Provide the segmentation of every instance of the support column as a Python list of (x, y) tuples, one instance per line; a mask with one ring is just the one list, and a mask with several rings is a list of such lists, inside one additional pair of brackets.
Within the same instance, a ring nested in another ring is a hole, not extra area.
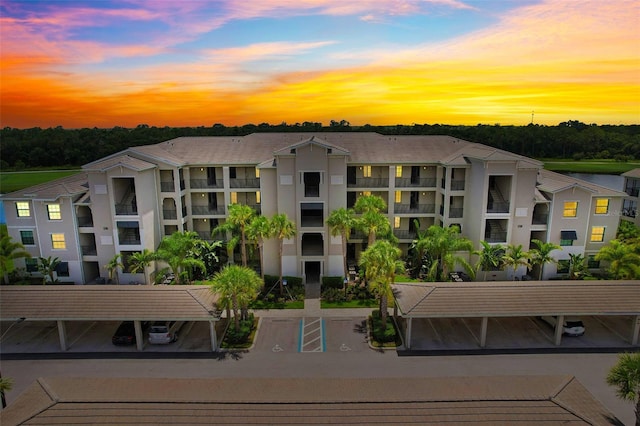
[(640, 315), (636, 315), (634, 319), (633, 328), (631, 339), (631, 344), (635, 346), (636, 344), (637, 346), (639, 341), (640, 327)]
[(211, 342), (212, 352), (217, 352), (218, 348), (217, 347), (217, 339), (215, 327), (215, 321), (209, 321), (210, 336)]
[(555, 331), (554, 344), (558, 347), (561, 343), (562, 334), (563, 334), (564, 315), (560, 315), (556, 317), (556, 322)]
[(136, 346), (138, 351), (142, 351), (143, 350), (144, 336), (142, 332), (141, 321), (139, 320), (135, 320), (134, 323), (135, 334), (136, 340)]
[(481, 325), (480, 342), (480, 346), (481, 348), (485, 348), (486, 344), (486, 340), (488, 324), (488, 317), (484, 317), (483, 316)]
[(407, 349), (411, 349), (411, 338), (412, 322), (412, 318), (408, 316), (407, 321), (407, 327), (406, 331), (405, 342)]
[(67, 340), (65, 322), (61, 320), (57, 320), (57, 325), (59, 337), (60, 346), (62, 351), (68, 351)]

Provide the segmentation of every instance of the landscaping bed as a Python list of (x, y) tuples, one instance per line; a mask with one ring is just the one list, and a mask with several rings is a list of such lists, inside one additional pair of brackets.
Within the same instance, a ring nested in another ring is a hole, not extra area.
[(249, 319), (240, 321), (240, 328), (236, 332), (233, 319), (229, 320), (229, 323), (226, 329), (220, 345), (221, 349), (248, 349), (253, 345), (258, 326), (259, 318), (255, 318), (253, 314), (249, 314)]
[(379, 310), (374, 310), (368, 320), (371, 347), (380, 348), (394, 348), (401, 345), (402, 341), (400, 336), (400, 332), (392, 316), (387, 316), (386, 329), (382, 329), (381, 319)]

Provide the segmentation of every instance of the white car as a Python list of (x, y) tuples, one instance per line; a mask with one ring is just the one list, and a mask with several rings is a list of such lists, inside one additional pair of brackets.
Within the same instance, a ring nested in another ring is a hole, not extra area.
[[(581, 320), (573, 318), (565, 318), (563, 325), (563, 334), (569, 336), (582, 336), (585, 332), (585, 328), (583, 323)], [(557, 321), (557, 316), (546, 316), (544, 317), (540, 317), (540, 319), (555, 328)]]
[(150, 344), (166, 344), (174, 342), (178, 339), (177, 328), (178, 330), (177, 323), (173, 322), (155, 322), (149, 329), (148, 339)]

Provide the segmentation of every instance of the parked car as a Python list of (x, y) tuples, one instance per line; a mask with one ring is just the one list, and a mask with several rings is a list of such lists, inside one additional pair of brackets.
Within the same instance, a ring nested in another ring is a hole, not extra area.
[(148, 339), (150, 344), (166, 344), (174, 342), (178, 339), (178, 334), (177, 332), (181, 324), (174, 322), (156, 322), (152, 324), (149, 330)]
[[(585, 332), (585, 328), (583, 323), (581, 320), (573, 318), (565, 318), (563, 325), (563, 334), (569, 336), (582, 336)], [(544, 317), (540, 317), (541, 320), (545, 322), (549, 325), (555, 328), (557, 323), (557, 316), (546, 316)]]
[(136, 343), (135, 329), (133, 321), (125, 321), (121, 323), (112, 337), (112, 343), (115, 345), (128, 345)]

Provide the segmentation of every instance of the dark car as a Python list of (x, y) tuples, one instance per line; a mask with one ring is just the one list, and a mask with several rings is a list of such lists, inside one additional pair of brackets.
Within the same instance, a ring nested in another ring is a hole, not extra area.
[(135, 329), (133, 321), (123, 321), (119, 326), (112, 338), (112, 343), (116, 345), (128, 345), (136, 343)]

